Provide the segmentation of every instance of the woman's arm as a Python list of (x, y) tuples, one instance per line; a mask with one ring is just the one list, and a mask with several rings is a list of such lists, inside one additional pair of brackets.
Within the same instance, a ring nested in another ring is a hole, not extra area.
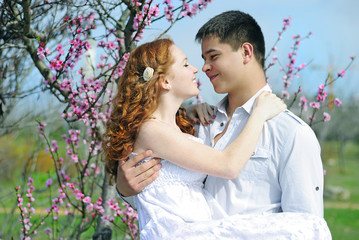
[(249, 159), (256, 145), (262, 130), (265, 121), (276, 115), (285, 109), (284, 103), (272, 94), (266, 93), (262, 93), (257, 99), (251, 115), (241, 133), (233, 142), (222, 151), (216, 150), (208, 146), (190, 140), (185, 134), (179, 132), (173, 128), (166, 124), (156, 120), (150, 120), (143, 124), (136, 141), (135, 152), (141, 152), (146, 149), (151, 149), (156, 157), (162, 158), (172, 162), (175, 164), (188, 169), (224, 178), (235, 178)]

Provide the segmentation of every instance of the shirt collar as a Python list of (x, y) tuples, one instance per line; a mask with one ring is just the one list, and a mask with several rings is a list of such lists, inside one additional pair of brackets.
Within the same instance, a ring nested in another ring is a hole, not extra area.
[[(251, 113), (254, 102), (257, 96), (259, 95), (264, 91), (268, 91), (272, 92), (272, 91), (268, 84), (267, 84), (255, 94), (245, 103), (240, 107), (242, 108), (249, 114)], [(228, 95), (227, 95), (216, 105), (215, 112), (220, 112), (226, 114), (226, 107), (228, 103)]]

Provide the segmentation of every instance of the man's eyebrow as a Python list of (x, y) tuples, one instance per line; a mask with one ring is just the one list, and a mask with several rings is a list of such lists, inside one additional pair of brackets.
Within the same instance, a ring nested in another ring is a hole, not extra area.
[[(206, 51), (205, 54), (206, 55), (212, 52), (216, 51), (218, 51), (214, 49), (210, 49)], [(201, 55), (204, 60), (204, 55), (203, 54)]]

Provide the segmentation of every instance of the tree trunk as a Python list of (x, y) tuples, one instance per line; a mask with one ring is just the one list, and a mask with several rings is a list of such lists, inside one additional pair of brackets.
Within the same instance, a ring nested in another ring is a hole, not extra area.
[[(110, 198), (114, 198), (114, 200), (117, 196), (117, 192), (115, 190), (114, 186), (110, 185), (109, 182), (109, 175), (105, 170), (104, 179), (104, 180), (102, 188), (103, 189), (102, 196), (102, 202), (104, 210), (104, 212), (103, 216), (107, 216), (109, 219), (112, 213), (110, 208), (106, 203)], [(98, 223), (96, 228), (95, 233), (93, 236), (93, 240), (106, 240), (111, 239), (112, 235), (112, 224), (108, 221), (102, 221), (101, 217), (98, 217), (97, 222)]]

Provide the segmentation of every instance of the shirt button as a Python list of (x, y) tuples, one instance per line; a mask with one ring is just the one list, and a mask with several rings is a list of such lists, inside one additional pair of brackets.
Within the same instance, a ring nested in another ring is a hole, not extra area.
[(317, 191), (319, 191), (319, 187), (318, 186), (314, 189)]
[(220, 124), (220, 127), (223, 127), (224, 125), (224, 123), (222, 121)]

